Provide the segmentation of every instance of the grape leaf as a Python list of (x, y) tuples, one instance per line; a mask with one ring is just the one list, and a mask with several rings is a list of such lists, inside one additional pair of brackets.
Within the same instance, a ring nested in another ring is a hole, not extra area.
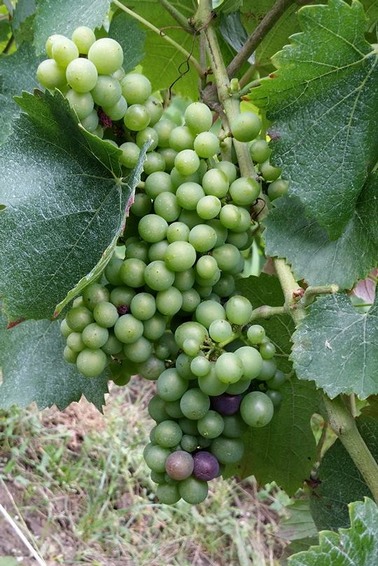
[(291, 501), (289, 505), (286, 508), (286, 514), (280, 522), (279, 529), (279, 536), (287, 541), (291, 541), (311, 538), (317, 535), (318, 532), (310, 512), (310, 502), (308, 496), (302, 495), (301, 497), (297, 497)]
[(32, 90), (38, 86), (35, 76), (40, 59), (36, 57), (33, 47), (29, 44), (23, 44), (15, 53), (0, 56), (0, 95), (1, 115), (0, 144), (3, 143), (11, 131), (13, 121), (20, 113), (20, 109), (13, 99), (14, 96), (18, 94), (23, 90)]
[(264, 234), (267, 255), (274, 257), (284, 257), (291, 265), (297, 279), (304, 279), (311, 285), (326, 285), (334, 283), (342, 289), (351, 289), (355, 282), (366, 277), (377, 264), (378, 232), (378, 175), (376, 173), (370, 176), (363, 191), (359, 197), (353, 217), (349, 222), (342, 236), (337, 240), (331, 241), (323, 228), (319, 226), (315, 220), (310, 220), (305, 217), (305, 209), (297, 197), (281, 197), (275, 201), (275, 205), (264, 222), (266, 227)]
[[(311, 417), (318, 409), (318, 394), (313, 386), (309, 388), (292, 376), (280, 390), (283, 396), (282, 404), (269, 425), (260, 429), (250, 428), (243, 437), (246, 446), (245, 455), (240, 464), (226, 467), (226, 476), (235, 475), (244, 477), (253, 474), (261, 484), (274, 480), (290, 494), (298, 489), (309, 474), (315, 458), (315, 440), (310, 424)], [(264, 305), (281, 306), (285, 303), (281, 287), (277, 277), (262, 273), (259, 277), (251, 277), (237, 280), (237, 290), (247, 297), (255, 308)], [(257, 319), (256, 323), (261, 324), (266, 329), (267, 335), (276, 346), (278, 367), (286, 373), (292, 370), (289, 358), (291, 346), (291, 337), (294, 330), (294, 323), (289, 315), (277, 315), (269, 319)], [(292, 426), (295, 422), (295, 432)]]
[[(364, 497), (372, 497), (371, 493), (359, 471), (339, 439), (328, 449), (317, 471), (317, 477), (320, 482), (318, 486), (312, 490), (310, 503), (312, 515), (318, 530), (330, 529), (334, 530), (341, 527), (349, 527), (348, 504), (353, 501), (360, 500)], [(378, 459), (378, 424), (375, 418), (363, 416), (355, 421), (361, 435), (374, 458)]]
[(63, 2), (60, 0), (39, 0), (35, 18), (35, 32), (34, 41), (37, 54), (45, 54), (45, 44), (48, 37), (54, 33), (59, 33), (70, 37), (75, 28), (81, 25), (85, 25), (91, 28), (101, 27), (107, 15), (110, 5), (110, 0), (79, 0), (66, 0)]
[(245, 477), (253, 474), (261, 485), (274, 480), (290, 495), (295, 493), (309, 475), (316, 458), (316, 442), (310, 424), (311, 416), (318, 411), (319, 401), (319, 394), (312, 385), (292, 377), (279, 389), (283, 396), (282, 403), (272, 420), (267, 426), (260, 428), (251, 428), (242, 436), (245, 443), (245, 455), (240, 463), (226, 468), (226, 477), (233, 475)]
[(125, 56), (125, 58), (122, 66), (127, 73), (132, 70), (142, 61), (144, 54), (144, 47), (146, 36), (145, 30), (140, 27), (136, 21), (136, 20), (123, 12), (120, 12), (113, 17), (110, 26), (108, 35), (119, 42), (123, 49)]
[[(154, 90), (168, 89), (174, 84), (174, 92), (196, 100), (198, 99), (198, 76), (192, 64), (186, 61), (186, 56), (169, 43), (160, 35), (147, 28), (146, 32), (145, 57), (141, 62), (144, 72), (151, 82)], [(131, 1), (126, 2), (127, 6), (174, 40), (195, 57), (198, 58), (199, 52), (196, 38), (182, 29), (167, 11), (156, 1), (141, 0), (136, 3)], [(185, 17), (190, 18), (195, 13), (197, 6), (195, 0), (175, 0), (170, 3), (182, 13)]]
[(19, 46), (24, 41), (30, 41), (33, 39), (34, 31), (34, 27), (33, 25), (36, 8), (36, 4), (35, 0), (18, 0), (14, 10), (13, 16), (11, 22), (13, 31), (18, 44)]
[(293, 365), (300, 379), (314, 381), (317, 387), (322, 388), (331, 399), (340, 394), (355, 394), (362, 399), (378, 393), (378, 297), (368, 312), (359, 312), (351, 303), (349, 298), (345, 295), (321, 296), (309, 307), (307, 315), (298, 327), (293, 336), (293, 345), (291, 357), (293, 361)]
[(273, 122), (274, 140), (272, 144), (274, 162), (282, 168), (283, 176), (290, 181), (289, 194), (298, 196), (305, 208), (307, 215), (315, 219), (327, 232), (331, 239), (338, 239), (353, 216), (358, 197), (378, 157), (378, 95), (377, 54), (364, 38), (366, 19), (360, 2), (354, 1), (350, 6), (341, 0), (329, 0), (328, 5), (305, 6), (299, 10), (298, 15), (303, 32), (292, 36), (292, 42), (274, 57), (273, 61), (278, 70), (270, 77), (262, 80), (260, 86), (252, 90), (251, 97), (256, 106), (267, 106), (267, 116)]
[(67, 407), (71, 402), (79, 401), (82, 394), (101, 411), (105, 403), (104, 396), (108, 391), (107, 380), (105, 374), (95, 378), (86, 378), (77, 371), (76, 365), (67, 363), (63, 358), (64, 339), (61, 335), (58, 321), (26, 321), (11, 329), (5, 330), (4, 321), (0, 319), (1, 324), (0, 359), (0, 364), (2, 368), (3, 382), (0, 386), (0, 409), (7, 409), (13, 405), (24, 407), (34, 402), (41, 409), (55, 405), (61, 410)]
[(53, 95), (47, 92), (34, 95), (25, 92), (20, 102), (29, 115), (21, 114), (0, 157), (0, 203), (5, 207), (0, 210), (0, 269), (2, 273), (0, 293), (4, 298), (4, 309), (11, 321), (26, 318), (49, 318), (53, 313), (55, 307), (85, 274), (89, 273), (101, 259), (103, 253), (124, 228), (127, 204), (139, 179), (140, 164), (129, 178), (119, 178), (118, 148), (78, 127), (76, 116), (60, 93)]
[(289, 566), (315, 566), (321, 564), (332, 564), (332, 566), (371, 566), (378, 563), (378, 506), (370, 499), (365, 497), (364, 502), (357, 501), (349, 505), (350, 522), (351, 526), (347, 529), (340, 529), (339, 533), (335, 533), (330, 531), (322, 531), (319, 535), (319, 545), (311, 548), (308, 550), (291, 556), (288, 560)]

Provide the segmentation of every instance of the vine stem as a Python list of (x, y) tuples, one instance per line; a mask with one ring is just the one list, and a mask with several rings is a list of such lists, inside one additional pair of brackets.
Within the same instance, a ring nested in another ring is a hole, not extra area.
[(164, 32), (155, 26), (138, 14), (132, 10), (127, 7), (117, 0), (112, 0), (113, 4), (126, 13), (138, 21), (143, 25), (158, 35), (180, 52), (186, 57), (187, 61), (191, 63), (201, 78), (203, 75), (203, 71), (199, 63), (196, 58), (192, 55), (183, 47)]
[(280, 315), (287, 314), (287, 308), (284, 306), (275, 306), (275, 307), (268, 305), (262, 305), (262, 306), (255, 308), (252, 312), (249, 322), (253, 322), (257, 319), (263, 318), (264, 319), (269, 318), (275, 315)]
[(164, 9), (169, 13), (184, 30), (191, 34), (195, 33), (193, 29), (188, 21), (182, 13), (178, 10), (167, 0), (159, 0), (159, 2)]
[(378, 503), (378, 464), (373, 457), (358, 429), (355, 420), (349, 411), (341, 398), (330, 400), (327, 396), (323, 396), (330, 426), (340, 440), (363, 477), (374, 498), (375, 502)]
[(291, 269), (283, 259), (275, 258), (273, 261), (277, 275), (279, 279), (285, 300), (285, 305), (297, 326), (305, 317), (305, 307), (295, 301), (295, 297), (300, 295), (303, 291), (303, 290), (295, 279)]

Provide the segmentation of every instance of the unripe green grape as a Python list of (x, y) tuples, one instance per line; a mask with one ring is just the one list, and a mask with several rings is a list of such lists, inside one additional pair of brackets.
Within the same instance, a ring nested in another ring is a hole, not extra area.
[(95, 86), (91, 91), (94, 100), (99, 106), (106, 107), (111, 107), (119, 101), (122, 94), (120, 85), (118, 81), (109, 75), (100, 75)]
[(146, 151), (153, 151), (157, 147), (158, 143), (158, 137), (157, 133), (154, 128), (148, 127), (144, 129), (137, 132), (136, 137), (136, 142), (141, 149), (146, 143), (150, 143)]
[(198, 376), (198, 385), (201, 390), (206, 394), (212, 397), (223, 394), (227, 390), (228, 384), (221, 382), (218, 378), (215, 372), (215, 364), (212, 363), (210, 370), (205, 376)]
[(213, 440), (210, 449), (211, 453), (216, 457), (221, 464), (234, 464), (238, 462), (242, 459), (244, 452), (244, 444), (241, 438), (228, 438), (221, 436)]
[(241, 438), (242, 434), (246, 431), (247, 427), (246, 423), (243, 420), (240, 416), (240, 414), (236, 414), (232, 415), (227, 415), (223, 416), (224, 426), (222, 435), (227, 438)]
[(107, 342), (102, 346), (102, 350), (107, 354), (113, 356), (118, 354), (122, 351), (123, 345), (114, 335), (115, 334), (109, 334), (109, 336)]
[(144, 330), (143, 335), (151, 341), (155, 341), (159, 339), (164, 334), (166, 327), (167, 322), (165, 317), (159, 313), (155, 313), (151, 318), (143, 322)]
[(265, 329), (260, 325), (254, 325), (250, 326), (247, 331), (247, 338), (251, 345), (257, 345), (262, 343), (266, 335), (265, 333)]
[(242, 142), (247, 142), (252, 140), (256, 138), (259, 133), (261, 129), (262, 124), (260, 119), (255, 113), (247, 111), (241, 113), (235, 118), (231, 124), (231, 131), (235, 139)]
[(281, 174), (281, 168), (273, 166), (269, 161), (266, 161), (260, 164), (260, 173), (265, 180), (268, 181), (275, 181)]
[(149, 293), (142, 292), (136, 294), (132, 299), (130, 305), (130, 310), (133, 315), (139, 320), (144, 321), (149, 320), (155, 314), (156, 310), (156, 304), (155, 297)]
[(189, 182), (185, 182), (177, 188), (176, 194), (179, 205), (183, 208), (187, 210), (196, 210), (197, 205), (198, 201), (204, 197), (205, 195), (201, 185), (199, 183)]
[(268, 195), (271, 201), (272, 201), (278, 198), (287, 194), (289, 186), (289, 182), (283, 179), (278, 179), (269, 184), (268, 189)]
[(196, 211), (201, 219), (207, 220), (215, 218), (219, 213), (221, 209), (221, 202), (217, 196), (211, 195), (207, 195), (199, 199), (196, 206)]
[(211, 300), (207, 300), (202, 302), (197, 308), (195, 314), (196, 320), (202, 325), (206, 328), (209, 328), (211, 324), (214, 320), (223, 319), (225, 318), (225, 310), (223, 306), (219, 303)]
[(211, 250), (215, 245), (217, 240), (217, 235), (215, 231), (211, 226), (203, 224), (198, 224), (190, 230), (189, 238), (189, 242), (194, 248), (198, 252), (207, 252)]
[(208, 106), (201, 102), (193, 102), (187, 106), (184, 113), (184, 117), (185, 123), (193, 133), (197, 134), (201, 132), (207, 131), (211, 128), (213, 120), (212, 112)]
[(194, 269), (190, 269), (180, 272), (176, 272), (174, 282), (174, 286), (181, 291), (186, 291), (191, 290), (195, 282), (195, 273)]
[(162, 116), (163, 112), (163, 106), (160, 100), (155, 96), (149, 96), (147, 100), (144, 102), (144, 106), (145, 106), (149, 114), (150, 118), (150, 126), (156, 125)]
[(144, 188), (145, 192), (151, 199), (155, 199), (159, 194), (166, 192), (175, 192), (173, 187), (170, 175), (167, 173), (162, 171), (158, 171), (149, 175), (146, 179)]
[(202, 255), (197, 261), (195, 267), (196, 272), (200, 278), (207, 279), (212, 279), (219, 271), (218, 265), (214, 257), (207, 255)]
[(271, 149), (270, 149), (267, 140), (258, 139), (258, 140), (253, 141), (249, 147), (250, 153), (252, 160), (256, 163), (261, 163), (269, 159), (271, 153)]
[(119, 272), (120, 277), (123, 283), (130, 287), (136, 288), (144, 286), (144, 274), (146, 267), (146, 263), (136, 258), (129, 258), (124, 261)]
[(212, 321), (209, 327), (209, 334), (212, 339), (216, 342), (221, 342), (225, 341), (229, 339), (233, 336), (233, 332), (231, 324), (225, 319), (220, 318)]
[[(172, 419), (178, 419), (183, 417), (184, 416), (180, 408), (180, 400), (175, 400), (177, 401), (167, 402), (166, 403), (165, 407), (167, 412)], [(181, 432), (181, 427), (180, 430)]]
[(234, 277), (230, 274), (225, 273), (221, 275), (221, 277), (218, 282), (214, 285), (213, 290), (216, 294), (223, 298), (231, 296), (235, 291), (235, 281)]
[(165, 238), (168, 226), (167, 221), (161, 217), (155, 214), (148, 214), (142, 218), (139, 222), (138, 227), (138, 231), (140, 235), (146, 242), (151, 243), (159, 242)]
[(227, 204), (222, 207), (220, 213), (219, 218), (223, 226), (229, 229), (236, 231), (241, 221), (241, 207), (237, 206), (233, 204)]
[(198, 420), (204, 417), (209, 410), (210, 406), (210, 400), (209, 396), (205, 394), (198, 388), (193, 388), (188, 390), (182, 395), (180, 403), (180, 407), (186, 418), (193, 420)]
[(160, 148), (169, 148), (169, 141), (171, 132), (175, 128), (175, 124), (170, 120), (163, 117), (154, 125), (156, 131), (158, 135), (158, 144)]
[(114, 333), (118, 340), (125, 344), (132, 344), (138, 340), (143, 334), (144, 328), (143, 323), (130, 314), (126, 314), (119, 317), (114, 327)]
[(189, 149), (185, 149), (177, 153), (175, 160), (175, 167), (181, 175), (190, 175), (196, 172), (200, 165), (200, 160), (198, 156), (194, 150)]
[(55, 40), (52, 43), (52, 57), (57, 63), (61, 68), (66, 68), (69, 63), (75, 59), (79, 57), (79, 52), (77, 47), (73, 41), (63, 36), (57, 36)]
[(78, 356), (78, 352), (73, 351), (67, 344), (64, 348), (63, 353), (63, 359), (68, 363), (76, 363), (77, 358)]
[(116, 286), (123, 284), (119, 275), (120, 268), (123, 262), (121, 258), (113, 255), (106, 267), (104, 271), (104, 275), (107, 280), (111, 285)]
[(197, 437), (195, 436), (184, 434), (181, 440), (180, 445), (185, 452), (193, 452), (197, 449), (198, 445)]
[(240, 252), (233, 244), (226, 243), (216, 248), (212, 251), (212, 255), (217, 262), (219, 269), (225, 272), (229, 272), (233, 270), (238, 264), (240, 259)]
[(211, 285), (206, 286), (199, 284), (196, 283), (195, 287), (194, 287), (197, 291), (201, 298), (202, 299), (208, 299), (211, 294), (212, 294), (213, 288)]
[(177, 196), (170, 192), (165, 192), (160, 194), (155, 198), (154, 205), (154, 211), (157, 215), (162, 217), (168, 222), (172, 222), (176, 220), (179, 216), (181, 212), (181, 207), (178, 202)]
[(135, 143), (131, 142), (125, 142), (118, 147), (122, 151), (122, 155), (119, 158), (120, 163), (128, 168), (133, 169), (137, 164), (139, 159), (140, 153), (140, 149)]
[(264, 393), (257, 390), (246, 395), (243, 399), (240, 406), (240, 412), (241, 416), (248, 426), (260, 428), (267, 425), (272, 419), (274, 412), (274, 406), (272, 400)]
[(188, 211), (184, 209), (183, 209), (179, 217), (178, 221), (184, 223), (191, 229), (201, 223), (201, 219), (195, 211)]
[(103, 106), (103, 110), (105, 113), (111, 120), (116, 121), (120, 120), (123, 118), (128, 106), (126, 101), (124, 97), (121, 95), (117, 102), (114, 104), (110, 106)]
[(92, 44), (88, 51), (88, 59), (93, 62), (97, 69), (99, 74), (104, 75), (109, 75), (122, 66), (123, 60), (123, 51), (121, 46), (118, 42), (111, 38), (100, 38)]
[(266, 395), (269, 397), (272, 402), (274, 407), (278, 407), (281, 405), (283, 398), (283, 397), (280, 391), (270, 389), (266, 391)]
[(145, 448), (143, 452), (143, 456), (146, 463), (148, 467), (152, 470), (156, 472), (161, 473), (165, 472), (165, 463), (168, 457), (171, 453), (169, 449), (158, 446), (160, 445), (149, 443)]
[(271, 380), (274, 376), (276, 372), (277, 368), (277, 365), (274, 359), (264, 360), (263, 358), (263, 363), (261, 371), (258, 377), (259, 381), (267, 381)]
[(202, 481), (192, 477), (188, 477), (188, 478), (178, 483), (178, 487), (179, 493), (182, 499), (188, 503), (193, 505), (197, 505), (205, 500), (208, 494), (208, 485), (206, 481)]
[(192, 359), (190, 363), (190, 368), (193, 374), (198, 377), (202, 377), (208, 374), (210, 370), (211, 366), (211, 362), (205, 357), (201, 355), (199, 355)]
[(170, 270), (166, 267), (165, 262), (160, 260), (156, 260), (148, 264), (144, 272), (144, 277), (146, 285), (152, 289), (156, 291), (160, 291), (168, 288), (172, 286), (175, 278), (175, 274)]
[(204, 342), (208, 335), (206, 328), (202, 324), (193, 321), (183, 322), (180, 326), (178, 326), (174, 334), (177, 345), (178, 345), (181, 349), (186, 338), (191, 338), (195, 339), (198, 343), (202, 344)]
[(198, 420), (197, 425), (198, 431), (202, 436), (206, 438), (213, 439), (221, 435), (223, 431), (224, 427), (224, 422), (222, 417), (217, 411), (209, 410), (202, 418)]
[(225, 305), (226, 314), (229, 321), (234, 324), (243, 325), (247, 323), (250, 320), (252, 312), (252, 306), (249, 300), (245, 297), (241, 295), (234, 295), (229, 299)]
[(192, 245), (188, 242), (182, 241), (177, 241), (169, 244), (166, 251), (164, 256), (164, 260), (168, 268), (173, 271), (178, 272), (185, 271), (191, 268), (194, 264), (196, 260), (196, 251)]
[(135, 104), (128, 106), (124, 116), (124, 124), (129, 130), (137, 132), (143, 130), (148, 126), (150, 121), (150, 117), (147, 110), (143, 105), (139, 104)]
[(82, 340), (85, 345), (89, 348), (94, 349), (98, 349), (102, 347), (108, 340), (109, 334), (108, 330), (96, 323), (91, 323), (85, 327), (82, 333)]
[(94, 109), (94, 102), (92, 97), (89, 92), (85, 93), (79, 93), (71, 89), (67, 92), (66, 97), (70, 104), (71, 108), (73, 108), (80, 119), (86, 118)]
[(178, 485), (172, 485), (164, 484), (160, 483), (156, 489), (156, 496), (161, 504), (165, 504), (170, 505), (177, 503), (181, 498), (181, 496), (179, 492)]
[(148, 78), (140, 73), (127, 73), (121, 82), (122, 93), (125, 98), (129, 104), (143, 104), (148, 98), (151, 94), (152, 89), (151, 84)]
[(96, 40), (95, 34), (92, 29), (86, 26), (79, 26), (73, 31), (71, 38), (73, 42), (74, 42), (78, 49), (80, 54), (87, 55), (90, 47)]
[(158, 292), (156, 296), (156, 304), (157, 308), (161, 314), (168, 316), (172, 316), (177, 313), (181, 309), (182, 303), (182, 295), (180, 291), (174, 287), (169, 288)]
[(63, 319), (60, 324), (60, 331), (63, 337), (67, 338), (73, 331), (69, 326), (66, 319)]
[(66, 39), (65, 35), (59, 34), (51, 34), (47, 39), (45, 45), (45, 49), (47, 54), (49, 58), (52, 58), (52, 47), (54, 42), (58, 40)]
[(167, 240), (162, 240), (159, 242), (154, 243), (149, 246), (148, 254), (148, 258), (150, 262), (158, 260), (164, 260), (165, 254), (169, 244)]
[(150, 355), (144, 362), (138, 364), (138, 374), (144, 378), (151, 381), (156, 381), (161, 373), (165, 370), (165, 363), (154, 355)]
[(229, 231), (228, 234), (227, 238), (226, 243), (234, 245), (234, 246), (240, 250), (244, 250), (250, 248), (251, 244), (251, 240), (250, 235), (248, 232), (242, 232), (236, 233), (232, 231)]
[(287, 379), (287, 377), (281, 370), (277, 370), (275, 373), (273, 378), (269, 380), (269, 389), (273, 390), (280, 389)]
[(202, 182), (202, 186), (204, 191), (206, 195), (212, 195), (217, 197), (220, 199), (224, 198), (227, 194), (229, 189), (229, 183), (228, 179), (226, 175), (222, 170), (215, 168), (209, 170), (203, 175)]
[(260, 193), (260, 186), (258, 182), (251, 177), (240, 177), (230, 184), (229, 192), (232, 199), (235, 204), (243, 206), (248, 206), (255, 202), (258, 197)]
[(200, 351), (201, 345), (201, 344), (194, 339), (190, 338), (188, 338), (184, 340), (182, 348), (185, 354), (186, 354), (191, 357), (194, 357), (198, 355)]
[(274, 357), (276, 353), (276, 349), (273, 343), (271, 342), (265, 342), (260, 345), (260, 346), (259, 350), (261, 355), (264, 360), (268, 360), (273, 358)]
[(172, 448), (176, 446), (180, 443), (182, 436), (182, 432), (180, 426), (174, 421), (170, 420), (166, 420), (158, 424), (155, 429), (154, 434), (154, 441), (159, 445), (165, 448)]
[[(171, 170), (170, 174), (172, 182), (172, 184), (175, 190), (184, 183), (189, 182), (199, 183), (200, 181), (200, 176), (198, 171), (190, 175), (183, 175), (179, 173), (175, 166)], [(176, 154), (175, 160), (176, 158), (178, 154)]]
[(192, 149), (194, 145), (194, 136), (187, 126), (177, 126), (171, 130), (169, 138), (169, 146), (176, 151), (179, 152), (186, 149)]
[(37, 69), (36, 75), (37, 79), (42, 86), (49, 89), (60, 88), (67, 84), (65, 70), (58, 66), (58, 65), (54, 59), (46, 59), (40, 63)]
[(234, 163), (233, 163), (229, 161), (221, 161), (215, 164), (215, 169), (219, 169), (224, 172), (230, 184), (234, 181), (235, 181), (238, 175), (238, 171), (237, 168)]
[(174, 222), (168, 226), (166, 237), (168, 242), (172, 243), (176, 241), (188, 241), (189, 237), (190, 229), (185, 223), (181, 222)]
[(176, 368), (170, 368), (162, 372), (156, 382), (157, 392), (161, 399), (165, 401), (175, 401), (182, 398), (188, 387), (188, 381), (183, 379), (177, 372)]
[(110, 294), (110, 302), (118, 308), (126, 305), (129, 306), (132, 299), (135, 296), (136, 292), (134, 289), (126, 286), (118, 286), (113, 289)]
[(263, 364), (263, 360), (259, 351), (252, 347), (248, 346), (242, 346), (235, 351), (235, 355), (241, 360), (243, 367), (243, 380), (250, 380), (254, 379), (258, 377), (262, 369)]
[(71, 330), (72, 331), (81, 332), (89, 324), (93, 322), (93, 316), (91, 310), (85, 306), (78, 306), (70, 309), (66, 316), (66, 323)]
[(98, 78), (97, 68), (91, 62), (84, 58), (78, 58), (70, 62), (66, 70), (66, 80), (73, 90), (79, 93), (86, 93), (92, 90), (96, 85)]
[(81, 332), (71, 332), (69, 336), (67, 338), (66, 343), (67, 347), (71, 349), (72, 351), (77, 353), (83, 350), (86, 346), (83, 341), (82, 338)]
[(207, 159), (219, 153), (220, 151), (220, 147), (219, 140), (217, 136), (211, 132), (205, 131), (207, 132), (202, 132), (197, 135), (194, 141), (194, 149), (199, 157)]
[(162, 398), (157, 395), (154, 395), (149, 402), (148, 407), (148, 412), (151, 418), (157, 422), (161, 422), (169, 419), (169, 416), (165, 409), (165, 402)]
[(243, 374), (243, 365), (240, 359), (232, 352), (223, 352), (215, 362), (215, 371), (218, 378), (222, 383), (232, 384), (238, 382), (242, 378)]
[(191, 370), (191, 364), (192, 358), (183, 352), (181, 352), (177, 357), (175, 365), (178, 374), (183, 378), (187, 380), (191, 380), (196, 379), (196, 377)]
[(96, 110), (94, 109), (87, 117), (81, 120), (81, 123), (84, 128), (88, 131), (92, 133), (94, 133), (98, 127), (99, 123), (99, 119)]
[(157, 152), (153, 151), (147, 153), (143, 166), (143, 169), (146, 175), (149, 175), (155, 172), (163, 172), (165, 169), (165, 162), (164, 157)]
[(123, 67), (121, 67), (115, 71), (112, 74), (111, 72), (111, 76), (119, 81), (121, 81), (124, 77), (126, 73)]
[(76, 360), (77, 370), (81, 373), (86, 377), (96, 377), (101, 374), (104, 370), (106, 366), (107, 362), (107, 356), (102, 350), (84, 349), (78, 355)]
[(224, 244), (227, 238), (228, 232), (227, 228), (224, 227), (221, 223), (219, 219), (215, 218), (207, 221), (206, 224), (215, 230), (217, 237), (215, 248), (216, 248)]
[(129, 360), (135, 363), (140, 363), (144, 362), (150, 358), (152, 354), (152, 344), (144, 336), (140, 336), (136, 341), (131, 344), (125, 344), (123, 348), (123, 352)]
[(147, 194), (143, 193), (135, 193), (134, 201), (130, 208), (130, 212), (134, 215), (138, 217), (142, 217), (149, 213), (152, 208), (152, 204), (151, 200)]
[(106, 328), (110, 328), (115, 324), (119, 317), (117, 309), (111, 302), (104, 302), (106, 301), (96, 304), (93, 310), (93, 316), (97, 324)]

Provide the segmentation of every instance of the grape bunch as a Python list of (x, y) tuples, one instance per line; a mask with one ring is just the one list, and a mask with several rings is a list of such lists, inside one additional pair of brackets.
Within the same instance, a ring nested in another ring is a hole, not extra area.
[(250, 323), (253, 309), (249, 300), (236, 292), (236, 279), (242, 275), (256, 227), (250, 213), (261, 192), (261, 180), (268, 185), (267, 193), (277, 197), (280, 170), (269, 162), (270, 150), (266, 141), (259, 138), (262, 125), (259, 117), (251, 112), (242, 112), (231, 128), (232, 137), (248, 144), (259, 175), (241, 176), (237, 164), (222, 157), (222, 146), (212, 112), (203, 102), (190, 102), (181, 113), (174, 104), (164, 109), (160, 96), (153, 94), (150, 81), (141, 72), (126, 73), (122, 67), (124, 56), (120, 45), (111, 38), (97, 39), (91, 29), (82, 26), (76, 29), (71, 40), (61, 35), (51, 35), (46, 44), (48, 59), (39, 64), (37, 78), (46, 89), (59, 89), (66, 97), (84, 128), (121, 149), (119, 160), (125, 175), (137, 165), (142, 147), (147, 147), (142, 176), (130, 207), (125, 230), (115, 252), (98, 281), (90, 283), (74, 301), (61, 323), (61, 331), (65, 339), (64, 358), (89, 379), (105, 371), (117, 385), (124, 385), (136, 374), (156, 383), (156, 392), (149, 405), (149, 414), (155, 422), (144, 456), (157, 487), (157, 496), (162, 503), (173, 503), (181, 499), (194, 504), (206, 499), (209, 481), (221, 474), (224, 466), (240, 462), (244, 452), (242, 434), (250, 427), (261, 427), (269, 424), (282, 400), (280, 388), (287, 377), (277, 368), (275, 347), (262, 326)]

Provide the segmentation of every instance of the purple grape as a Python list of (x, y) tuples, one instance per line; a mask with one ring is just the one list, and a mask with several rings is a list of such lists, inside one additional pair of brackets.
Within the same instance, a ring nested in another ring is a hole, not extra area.
[(238, 412), (242, 398), (241, 394), (237, 395), (230, 395), (226, 393), (218, 396), (211, 397), (211, 407), (215, 410), (222, 415), (228, 416), (236, 414)]
[(205, 451), (200, 451), (193, 455), (194, 464), (193, 475), (197, 479), (204, 481), (209, 481), (213, 479), (219, 475), (220, 470), (219, 463), (217, 459), (214, 455), (209, 452)]
[(121, 316), (128, 313), (129, 311), (129, 306), (127, 305), (120, 305), (117, 307), (117, 311), (120, 316)]
[(169, 455), (166, 460), (165, 464), (165, 468), (167, 473), (169, 477), (175, 480), (183, 480), (190, 476), (193, 471), (194, 463), (193, 458), (191, 454), (185, 451), (181, 450), (177, 450)]

